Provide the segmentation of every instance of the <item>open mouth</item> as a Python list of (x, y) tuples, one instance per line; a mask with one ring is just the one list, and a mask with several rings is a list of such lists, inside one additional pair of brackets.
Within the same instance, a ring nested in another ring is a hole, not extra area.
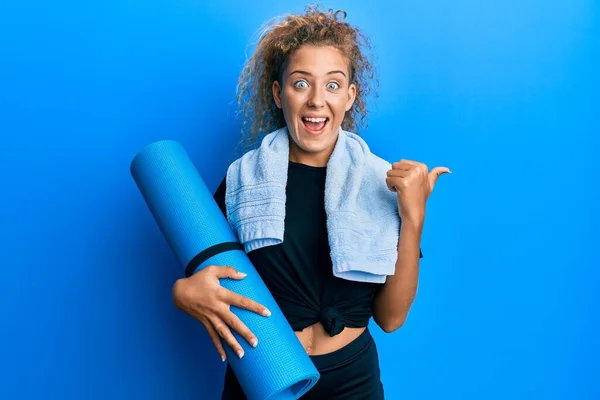
[(305, 129), (310, 133), (315, 134), (321, 133), (324, 129), (329, 121), (328, 117), (302, 117), (302, 121)]

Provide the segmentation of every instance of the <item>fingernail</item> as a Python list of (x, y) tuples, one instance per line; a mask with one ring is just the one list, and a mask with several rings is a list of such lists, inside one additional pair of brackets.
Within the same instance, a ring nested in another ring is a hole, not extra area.
[(242, 272), (238, 272), (238, 274), (240, 277), (244, 277), (248, 275), (247, 274)]
[(241, 359), (244, 355), (244, 354), (243, 350), (239, 350), (241, 351), (237, 351), (239, 352), (237, 353), (239, 358)]
[(264, 309), (262, 315), (265, 316), (270, 316), (271, 314), (271, 313), (268, 309)]
[(253, 346), (251, 347), (256, 347), (258, 342), (257, 338), (253, 338), (250, 343)]
[(222, 363), (223, 362), (225, 362), (226, 358), (225, 356), (221, 356)]

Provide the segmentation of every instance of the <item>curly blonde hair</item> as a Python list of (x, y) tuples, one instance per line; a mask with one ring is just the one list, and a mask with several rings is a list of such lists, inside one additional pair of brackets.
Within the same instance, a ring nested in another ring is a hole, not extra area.
[(345, 22), (347, 14), (344, 10), (323, 12), (318, 10), (318, 6), (310, 5), (304, 15), (288, 14), (279, 22), (263, 28), (254, 53), (245, 64), (238, 81), (237, 93), (238, 115), (242, 115), (242, 143), (249, 147), (255, 146), (261, 136), (285, 126), (285, 121), (282, 110), (276, 107), (272, 91), (272, 83), (276, 80), (280, 80), (286, 58), (303, 45), (330, 46), (337, 48), (348, 62), (350, 74), (350, 82), (356, 85), (356, 98), (352, 107), (347, 113), (342, 124), (342, 129), (358, 133), (360, 129), (366, 127), (367, 107), (367, 97), (372, 93), (376, 95), (377, 82), (373, 66), (366, 54), (371, 48), (370, 42), (359, 29)]

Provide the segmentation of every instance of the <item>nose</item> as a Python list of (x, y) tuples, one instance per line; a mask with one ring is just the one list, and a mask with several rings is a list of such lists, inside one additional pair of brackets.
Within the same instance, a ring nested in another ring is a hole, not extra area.
[(318, 89), (319, 88), (314, 88), (311, 93), (311, 96), (309, 97), (308, 104), (311, 107), (316, 108), (320, 108), (324, 106), (324, 96), (323, 91)]

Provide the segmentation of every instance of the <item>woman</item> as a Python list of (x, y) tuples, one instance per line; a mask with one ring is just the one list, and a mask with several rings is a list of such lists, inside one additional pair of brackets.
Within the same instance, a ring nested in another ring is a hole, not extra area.
[[(287, 145), (273, 154), (286, 154), (285, 165), (273, 166), (275, 172), (285, 169), (285, 225), (280, 242), (246, 251), (322, 376), (304, 399), (383, 399), (383, 389), (380, 379), (377, 351), (368, 329), (370, 317), (386, 332), (393, 332), (404, 323), (416, 293), (420, 253), (420, 240), (424, 222), (426, 201), (439, 175), (450, 171), (440, 166), (429, 171), (423, 163), (405, 160), (388, 165), (376, 179), (392, 198), (395, 213), (388, 226), (397, 228), (391, 273), (382, 281), (345, 277), (339, 270), (337, 274), (331, 258), (336, 250), (331, 248), (330, 220), (335, 208), (327, 209), (327, 177), (334, 169), (355, 171), (362, 167), (336, 164), (333, 155), (342, 134), (347, 141), (353, 137), (345, 131), (357, 131), (360, 120), (366, 116), (366, 101), (373, 70), (360, 45), (366, 47), (360, 31), (338, 18), (338, 13), (323, 13), (310, 7), (304, 15), (291, 15), (264, 34), (240, 78), (240, 100), (245, 117), (254, 114), (254, 122), (245, 124), (254, 139), (260, 133), (271, 132)], [(191, 277), (178, 280), (173, 289), (175, 305), (204, 324), (223, 362), (226, 358), (220, 338), (243, 358), (243, 351), (231, 333), (233, 329), (255, 347), (258, 339), (230, 310), (230, 304), (267, 316), (269, 312), (260, 304), (224, 289), (219, 283), (221, 278), (242, 279), (232, 267), (208, 267)], [(228, 174), (215, 193), (215, 199), (231, 222), (238, 205), (234, 193), (240, 188), (229, 188), (227, 180), (239, 176), (239, 164), (231, 164)], [(232, 371), (227, 368), (222, 399), (246, 399)], [(369, 186), (362, 182), (360, 195), (376, 202), (383, 192), (364, 192)], [(261, 147), (268, 146), (267, 140), (263, 140)]]

